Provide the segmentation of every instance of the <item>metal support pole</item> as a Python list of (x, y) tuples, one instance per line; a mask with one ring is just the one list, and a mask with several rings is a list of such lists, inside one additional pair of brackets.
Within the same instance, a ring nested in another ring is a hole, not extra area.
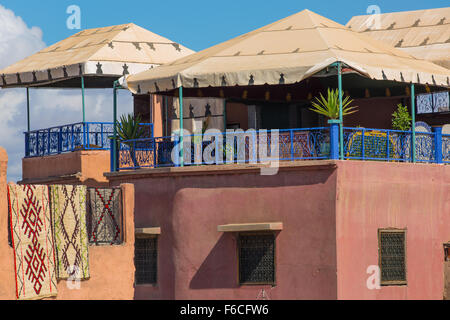
[(118, 83), (116, 80), (113, 85), (113, 136), (112, 151), (111, 149), (112, 155), (112, 171), (115, 172), (117, 171), (117, 91)]
[(442, 127), (437, 127), (434, 129), (435, 133), (435, 162), (441, 164), (443, 163), (443, 153), (442, 134)]
[(412, 149), (412, 162), (416, 164), (416, 133), (415, 126), (416, 128), (415, 113), (415, 87), (413, 83), (411, 83), (411, 106), (412, 126), (412, 130), (411, 128), (412, 134), (412, 145), (411, 143)]
[(166, 96), (164, 96), (165, 113), (165, 121), (164, 136), (168, 136), (168, 97)]
[(182, 85), (179, 89), (179, 101), (180, 113), (179, 111), (180, 117), (180, 162), (180, 166), (183, 167), (184, 167), (184, 144), (183, 146), (184, 140), (184, 129), (183, 120), (184, 116), (183, 109), (183, 89)]
[(223, 116), (224, 120), (223, 118), (224, 122), (224, 132), (228, 131), (227, 130), (227, 112), (226, 108), (227, 106), (227, 102), (225, 98), (224, 100), (224, 109)]
[(82, 97), (82, 106), (83, 120), (83, 124), (86, 120), (85, 117), (85, 91), (84, 93), (85, 89), (84, 78), (85, 77), (81, 76), (81, 81)]
[(343, 133), (344, 135), (343, 128), (343, 101), (342, 80), (342, 63), (338, 61), (338, 76), (339, 96), (339, 122), (340, 128), (340, 160), (344, 160), (344, 140)]
[(27, 131), (29, 134), (30, 130), (30, 100), (29, 89), (27, 86), (26, 90), (27, 98)]

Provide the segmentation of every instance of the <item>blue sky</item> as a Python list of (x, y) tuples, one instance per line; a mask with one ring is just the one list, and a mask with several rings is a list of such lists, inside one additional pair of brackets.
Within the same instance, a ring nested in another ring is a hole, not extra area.
[(66, 21), (68, 17), (66, 10), (69, 5), (77, 5), (81, 8), (82, 18), (81, 29), (107, 26), (132, 22), (197, 51), (265, 25), (307, 8), (338, 22), (344, 24), (354, 15), (366, 14), (366, 10), (369, 5), (377, 5), (381, 8), (381, 12), (401, 11), (445, 7), (449, 6), (448, 0), (394, 0), (341, 0), (337, 1), (325, 0), (316, 1), (286, 0), (269, 1), (265, 0), (230, 0), (226, 1), (210, 0), (134, 1), (98, 0), (43, 0), (39, 1), (21, 0), (0, 0), (0, 4), (9, 9), (13, 10), (17, 16), (21, 16), (29, 26), (36, 26), (42, 29), (44, 42), (48, 45), (52, 44), (71, 35), (75, 32), (66, 28)]

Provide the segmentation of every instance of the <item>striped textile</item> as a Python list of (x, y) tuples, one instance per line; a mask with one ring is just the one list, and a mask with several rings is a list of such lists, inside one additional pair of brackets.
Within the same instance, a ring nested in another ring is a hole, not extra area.
[(56, 272), (54, 246), (54, 242), (51, 223), (51, 216), (48, 198), (49, 190), (47, 186), (40, 186), (26, 185), (20, 186), (13, 184), (8, 184), (8, 201), (10, 214), (11, 238), (14, 253), (16, 288), (16, 295), (19, 300), (23, 300), (40, 299), (48, 297), (56, 296), (57, 292)]
[(85, 280), (90, 278), (89, 269), (88, 243), (86, 223), (86, 198), (87, 190), (86, 186), (55, 185), (51, 187), (51, 205), (53, 217), (53, 226), (55, 237), (55, 243), (57, 267), (57, 279)]

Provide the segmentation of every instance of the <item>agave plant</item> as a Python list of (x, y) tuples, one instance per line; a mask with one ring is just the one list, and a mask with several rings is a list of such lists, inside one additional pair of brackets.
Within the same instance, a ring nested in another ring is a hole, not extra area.
[(140, 115), (135, 115), (131, 113), (129, 114), (121, 116), (117, 126), (119, 139), (122, 141), (133, 140), (140, 139), (145, 133), (145, 131), (141, 125), (142, 120)]
[(130, 113), (126, 115), (122, 115), (117, 125), (117, 131), (119, 138), (119, 140), (130, 147), (130, 155), (133, 162), (134, 167), (138, 167), (138, 163), (136, 157), (135, 150), (136, 142), (127, 142), (130, 140), (136, 140), (141, 138), (144, 136), (145, 132), (144, 128), (140, 125), (141, 121), (141, 116)]
[[(328, 88), (328, 95), (326, 99), (321, 93), (319, 97), (315, 97), (316, 101), (311, 102), (313, 108), (310, 108), (310, 110), (334, 120), (339, 119), (339, 90), (335, 88), (335, 90)], [(342, 114), (343, 116), (351, 114), (357, 112), (357, 106), (349, 106), (353, 102), (348, 95), (343, 99), (342, 108)]]

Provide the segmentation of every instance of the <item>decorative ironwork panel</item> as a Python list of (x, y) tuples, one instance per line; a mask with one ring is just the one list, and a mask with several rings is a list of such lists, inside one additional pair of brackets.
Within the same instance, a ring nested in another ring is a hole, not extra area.
[(120, 188), (105, 189), (93, 188), (88, 188), (88, 224), (89, 240), (91, 244), (102, 244), (117, 245), (123, 243), (123, 213), (121, 201), (121, 192)]
[(157, 284), (157, 254), (158, 240), (155, 236), (154, 238), (136, 238), (135, 243), (135, 266), (136, 270), (135, 275), (135, 280), (137, 285), (142, 284)]
[(428, 133), (416, 132), (416, 160), (419, 162), (435, 162), (435, 133)]
[(442, 152), (443, 162), (450, 163), (450, 135), (442, 135), (442, 148), (443, 148)]
[(403, 231), (380, 231), (379, 236), (380, 256), (381, 282), (383, 284), (396, 283), (401, 284), (406, 282), (406, 233)]
[[(109, 150), (111, 145), (110, 139), (113, 135), (114, 129), (113, 123), (105, 122), (84, 122), (33, 131), (25, 133), (25, 141), (26, 157), (38, 157), (80, 150)], [(153, 124), (141, 124), (144, 129), (144, 137), (153, 137)]]
[(273, 234), (268, 234), (266, 235), (239, 235), (239, 278), (241, 284), (275, 284), (275, 238)]
[(411, 147), (411, 133), (405, 131), (381, 130), (358, 128), (344, 128), (344, 156), (348, 159), (371, 160), (405, 161), (410, 161), (411, 155), (410, 151)]

